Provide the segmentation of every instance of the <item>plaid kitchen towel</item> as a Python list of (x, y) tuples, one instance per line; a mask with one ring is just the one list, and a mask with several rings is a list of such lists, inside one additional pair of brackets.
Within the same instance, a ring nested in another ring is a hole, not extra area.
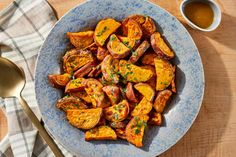
[[(0, 55), (9, 59), (24, 69), (27, 81), (25, 88), (22, 94), (36, 115), (40, 120), (41, 116), (35, 99), (34, 86), (34, 71), (37, 55), (40, 47), (57, 19), (49, 5), (45, 0), (15, 0), (4, 10), (0, 14)], [(7, 99), (0, 99), (0, 106), (4, 109), (8, 124), (8, 135), (0, 143), (0, 157), (13, 157), (11, 156), (20, 157), (28, 157), (35, 156), (39, 157), (54, 156), (50, 149), (37, 133), (37, 131), (27, 117), (19, 104), (17, 99), (11, 98)], [(66, 150), (59, 146), (66, 157), (71, 155)]]

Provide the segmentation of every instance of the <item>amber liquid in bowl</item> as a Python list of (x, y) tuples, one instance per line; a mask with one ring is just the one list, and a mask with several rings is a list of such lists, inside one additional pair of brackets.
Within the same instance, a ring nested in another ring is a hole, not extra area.
[(184, 12), (187, 18), (196, 25), (202, 28), (207, 28), (212, 24), (214, 16), (214, 13), (210, 5), (202, 2), (191, 2), (185, 6)]

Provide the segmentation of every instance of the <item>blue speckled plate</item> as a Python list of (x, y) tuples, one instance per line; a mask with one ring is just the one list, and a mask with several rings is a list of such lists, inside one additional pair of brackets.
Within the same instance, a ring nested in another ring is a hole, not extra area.
[[(191, 37), (187, 31), (176, 18), (160, 7), (143, 0), (93, 0), (82, 4), (74, 8), (59, 20), (48, 36), (43, 45), (39, 54), (36, 68), (35, 83), (36, 98), (44, 120), (51, 134), (66, 148), (73, 153), (85, 157), (153, 157), (160, 154), (168, 149), (173, 145), (185, 134), (192, 124), (198, 113), (202, 102), (204, 90), (204, 76), (202, 63), (197, 49)], [(51, 87), (48, 82), (47, 78), (48, 74), (59, 73), (60, 67), (59, 60), (64, 53), (68, 43), (66, 36), (66, 32), (71, 32), (78, 31), (90, 28), (94, 28), (98, 21), (104, 18), (110, 17), (121, 20), (131, 14), (140, 14), (149, 15), (158, 23), (159, 31), (163, 34), (170, 44), (176, 55), (174, 62), (178, 65), (177, 72), (177, 90), (178, 94), (174, 97), (164, 114), (164, 125), (160, 127), (154, 127), (147, 129), (144, 139), (144, 147), (140, 149), (124, 141), (104, 141), (86, 142), (84, 139), (84, 133), (78, 129), (74, 128), (66, 121), (64, 113), (55, 108), (55, 103), (61, 96), (61, 92)]]

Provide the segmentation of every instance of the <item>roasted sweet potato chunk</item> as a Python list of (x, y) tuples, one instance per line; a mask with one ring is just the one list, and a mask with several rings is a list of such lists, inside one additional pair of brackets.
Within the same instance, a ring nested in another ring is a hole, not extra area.
[(129, 59), (129, 62), (133, 63), (137, 62), (139, 58), (143, 55), (150, 46), (151, 45), (147, 42), (149, 41), (144, 40), (146, 41), (143, 41), (135, 51), (134, 51)]
[(155, 67), (150, 65), (144, 65), (146, 66), (141, 66), (142, 68), (151, 70), (153, 72), (153, 76), (147, 81), (145, 83), (149, 84), (154, 90), (156, 87), (156, 74)]
[(127, 86), (126, 84), (126, 91), (125, 91), (127, 99), (130, 101), (135, 103), (139, 101), (138, 100), (136, 97), (135, 93), (133, 89), (133, 84), (131, 82), (128, 82)]
[(86, 31), (84, 32), (67, 32), (67, 35), (72, 45), (73, 45), (78, 49), (82, 49), (88, 46), (93, 43), (93, 41), (94, 31)]
[(96, 55), (98, 60), (101, 61), (103, 61), (106, 56), (109, 55), (109, 51), (105, 48), (101, 47), (98, 47), (97, 51), (97, 55)]
[(113, 57), (118, 59), (123, 58), (124, 58), (128, 55), (130, 54), (130, 49), (128, 47), (127, 48), (125, 44), (121, 42), (115, 34), (112, 34), (110, 37), (110, 39), (107, 45), (107, 48)]
[(171, 82), (171, 91), (175, 93), (177, 92), (176, 89), (175, 79), (176, 75), (176, 66), (173, 66), (174, 76)]
[(85, 86), (84, 85), (82, 82), (86, 79), (83, 78), (79, 78), (72, 80), (67, 84), (65, 89), (65, 93), (75, 92), (80, 91), (83, 89), (84, 89)]
[(58, 108), (64, 111), (65, 112), (70, 109), (84, 109), (88, 108), (82, 100), (78, 98), (71, 96), (67, 97), (65, 97), (61, 99), (58, 100), (56, 105), (57, 107)]
[(124, 121), (120, 122), (110, 122), (109, 124), (112, 128), (119, 129), (124, 129), (126, 126), (128, 121)]
[(155, 59), (158, 55), (154, 52), (148, 52), (150, 53), (145, 53), (142, 59), (141, 58), (141, 63), (145, 65), (150, 65), (154, 66), (154, 57)]
[(96, 77), (100, 75), (102, 73), (101, 68), (101, 63), (96, 66), (97, 67), (92, 67), (92, 69), (88, 75), (88, 77)]
[(102, 46), (104, 45), (107, 38), (119, 28), (121, 24), (113, 19), (109, 18), (103, 20), (100, 20), (95, 29), (94, 36), (94, 41), (95, 41), (97, 45)]
[(151, 44), (153, 49), (157, 54), (160, 57), (165, 59), (169, 59), (174, 57), (174, 53), (169, 47), (161, 36), (159, 32), (155, 32), (155, 33), (151, 35)]
[(115, 129), (115, 130), (117, 137), (121, 138), (122, 139), (126, 140), (126, 138), (125, 129)]
[(86, 141), (97, 140), (117, 140), (117, 136), (114, 130), (111, 128), (107, 126), (98, 126), (100, 127), (93, 128), (87, 131), (86, 131), (85, 135), (85, 139)]
[(110, 121), (115, 122), (123, 121), (128, 115), (129, 113), (129, 103), (125, 100), (122, 101), (118, 104), (114, 105), (110, 107), (105, 108), (104, 111), (105, 118)]
[(145, 83), (137, 83), (139, 84), (135, 84), (134, 87), (138, 92), (139, 90), (139, 94), (140, 93), (148, 100), (152, 102), (154, 98), (155, 94), (155, 91), (149, 84)]
[(147, 122), (149, 118), (147, 115), (138, 115), (140, 116), (136, 116), (132, 118), (126, 127), (125, 131), (126, 135), (126, 137), (127, 141), (133, 144), (137, 147), (141, 147), (143, 146), (142, 139), (143, 141), (144, 131), (147, 125)]
[(63, 63), (63, 65), (64, 71), (70, 74), (81, 67), (90, 62), (93, 62), (94, 60), (94, 59), (91, 53), (87, 53), (88, 52), (84, 53), (74, 54), (67, 56)]
[(167, 102), (172, 94), (173, 93), (169, 90), (165, 90), (161, 91), (158, 93), (153, 106), (155, 110), (159, 113), (162, 113), (163, 112)]
[(73, 92), (69, 94), (72, 95), (74, 97), (75, 97), (79, 98), (83, 100), (87, 103), (91, 103), (91, 99), (89, 95), (87, 94), (85, 90), (82, 90), (78, 92)]
[(101, 89), (104, 91), (108, 97), (112, 105), (114, 105), (118, 103), (120, 99), (120, 91), (119, 87), (118, 87), (114, 85), (107, 85), (109, 86), (105, 86)]
[(119, 61), (116, 59), (112, 59), (114, 58), (110, 55), (108, 55), (108, 57), (107, 55), (101, 64), (101, 68), (104, 79), (109, 82), (116, 84), (119, 82), (119, 77), (117, 73), (119, 69)]
[(90, 72), (92, 69), (93, 68), (97, 66), (97, 64), (94, 60), (93, 62), (90, 62), (86, 64), (81, 68), (77, 70), (74, 74), (75, 79), (76, 78), (83, 77), (90, 73)]
[(129, 18), (125, 20), (122, 23), (122, 29), (125, 36), (126, 34), (128, 38), (136, 40), (140, 40), (143, 34), (142, 30), (140, 26), (135, 20)]
[(119, 39), (124, 45), (130, 49), (135, 49), (136, 48), (136, 44), (137, 46), (140, 42), (140, 40), (137, 40), (130, 38), (122, 36), (117, 36)]
[(149, 113), (152, 109), (153, 104), (148, 100), (144, 97), (143, 98), (140, 102), (139, 102), (137, 106), (135, 106), (135, 107), (131, 114), (133, 116), (144, 115)]
[(123, 78), (124, 78), (128, 81), (133, 82), (145, 82), (149, 80), (153, 75), (153, 72), (151, 70), (145, 69), (130, 63), (125, 60), (120, 60), (119, 65), (119, 71)]
[(161, 114), (156, 112), (152, 112), (150, 116), (150, 118), (148, 122), (148, 124), (152, 125), (159, 126), (162, 124), (162, 115)]
[(173, 81), (174, 75), (174, 71), (172, 65), (167, 61), (163, 59), (161, 59), (155, 58), (154, 60), (156, 72), (157, 79), (156, 80), (156, 90), (158, 91), (166, 89), (171, 83), (172, 79)]
[(67, 118), (70, 124), (78, 128), (83, 129), (90, 129), (96, 126), (100, 120), (102, 113), (102, 108), (98, 108), (94, 109), (81, 109), (67, 110)]
[(149, 37), (155, 32), (156, 32), (157, 29), (156, 28), (155, 22), (148, 16), (145, 18), (145, 22), (141, 25), (144, 36)]
[(132, 19), (137, 22), (140, 26), (144, 23), (146, 19), (145, 16), (137, 14), (134, 14), (129, 16), (126, 18)]
[(110, 105), (108, 102), (106, 102), (105, 96), (103, 90), (102, 91), (103, 86), (98, 80), (91, 78), (84, 80), (85, 88), (85, 90), (88, 95), (90, 96), (92, 104), (94, 108), (100, 107), (102, 108), (106, 107)]
[(52, 87), (57, 88), (64, 88), (70, 80), (71, 79), (71, 75), (66, 73), (61, 75), (59, 74), (54, 74), (48, 75), (48, 79), (50, 83), (52, 86)]

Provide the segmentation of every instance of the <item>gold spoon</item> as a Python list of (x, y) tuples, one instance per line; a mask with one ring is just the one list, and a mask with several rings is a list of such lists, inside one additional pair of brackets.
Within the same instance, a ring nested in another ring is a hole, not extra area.
[(56, 144), (46, 131), (44, 127), (43, 127), (38, 119), (32, 111), (25, 100), (23, 98), (21, 94), (22, 91), (25, 85), (26, 81), (24, 72), (15, 64), (9, 60), (4, 58), (0, 57), (0, 97), (6, 98), (10, 97), (14, 97), (18, 98), (21, 105), (23, 109), (32, 122), (36, 127), (38, 129), (39, 133), (43, 138), (49, 146), (55, 155), (57, 157), (64, 157), (64, 156), (61, 151), (57, 146)]

